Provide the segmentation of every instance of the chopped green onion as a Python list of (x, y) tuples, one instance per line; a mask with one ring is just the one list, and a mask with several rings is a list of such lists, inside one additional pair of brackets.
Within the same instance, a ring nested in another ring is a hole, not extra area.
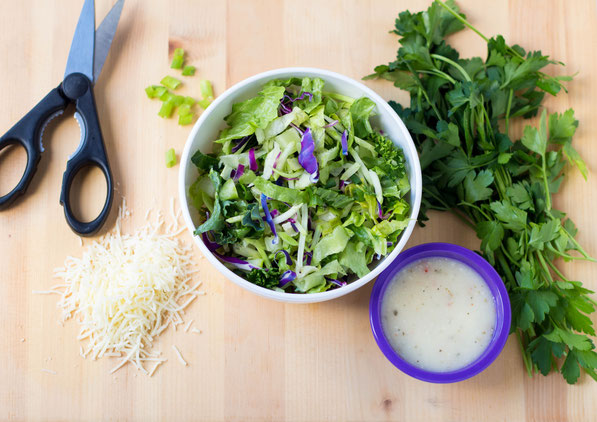
[(146, 93), (148, 97), (149, 98), (151, 99), (155, 98), (159, 98), (167, 92), (167, 88), (163, 86), (156, 85), (152, 85), (144, 89)]
[(162, 94), (157, 97), (162, 101), (166, 101), (170, 99), (173, 95), (174, 94), (170, 93), (168, 89), (162, 86), (161, 88), (163, 88)]
[(185, 116), (189, 114), (193, 114), (192, 109), (191, 111), (191, 106), (187, 104), (183, 104), (179, 106), (178, 111), (178, 115), (181, 116)]
[(161, 81), (160, 83), (164, 86), (170, 89), (174, 90), (179, 86), (181, 85), (181, 81), (171, 76), (165, 76)]
[(197, 103), (197, 102), (198, 101), (193, 98), (188, 96), (184, 98), (183, 104), (186, 104), (192, 107), (193, 105)]
[(171, 149), (167, 150), (165, 155), (166, 161), (166, 168), (170, 168), (176, 165), (177, 161), (175, 150), (173, 148), (169, 148)]
[(192, 122), (194, 118), (194, 113), (190, 112), (190, 114), (182, 115), (179, 114), (178, 124), (181, 125), (189, 125), (187, 124), (193, 123)]
[(148, 97), (148, 98), (152, 99), (156, 97), (155, 86), (149, 86), (145, 88), (145, 91)]
[(184, 99), (185, 97), (178, 95), (173, 95), (167, 100), (171, 102), (176, 106), (180, 106), (184, 103)]
[(170, 101), (167, 101), (163, 102), (158, 114), (160, 117), (167, 118), (171, 117), (172, 114), (174, 109), (174, 103)]
[(184, 50), (181, 48), (176, 48), (174, 52), (172, 62), (170, 67), (174, 69), (181, 69), (183, 65), (184, 59)]
[(213, 89), (211, 82), (207, 80), (201, 80), (199, 83), (200, 87), (200, 91), (203, 99), (214, 98)]
[(182, 75), (185, 76), (192, 76), (195, 74), (196, 68), (195, 66), (188, 65), (186, 66), (185, 66), (182, 72)]
[(208, 98), (206, 99), (198, 100), (197, 103), (202, 109), (206, 109), (211, 103), (213, 100), (213, 98)]

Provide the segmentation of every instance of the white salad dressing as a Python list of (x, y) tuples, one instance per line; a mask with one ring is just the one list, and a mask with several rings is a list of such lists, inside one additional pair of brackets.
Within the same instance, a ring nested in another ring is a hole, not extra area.
[(463, 368), (479, 357), (491, 342), (496, 321), (496, 313), (494, 299), (489, 288), (480, 275), (470, 267), (454, 259), (439, 257), (420, 259), (402, 269), (390, 282), (382, 300), (381, 316), (384, 333), (394, 350), (404, 359), (410, 363), (425, 370), (436, 372), (447, 372)]

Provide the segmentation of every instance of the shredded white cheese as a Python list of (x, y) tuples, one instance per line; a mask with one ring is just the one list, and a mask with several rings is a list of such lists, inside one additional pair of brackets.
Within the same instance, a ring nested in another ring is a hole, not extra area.
[(172, 345), (172, 347), (176, 354), (178, 359), (182, 365), (186, 366), (188, 365), (186, 361), (184, 359), (181, 353), (178, 348), (174, 345)]
[[(165, 223), (161, 213), (157, 213), (156, 221), (148, 224), (132, 234), (123, 234), (120, 229), (121, 221), (130, 214), (123, 202), (114, 230), (88, 245), (81, 258), (67, 257), (64, 267), (56, 270), (56, 276), (64, 280), (62, 295), (59, 305), (63, 311), (63, 321), (74, 317), (82, 325), (77, 339), (86, 341), (85, 347), (81, 347), (80, 356), (95, 359), (103, 356), (122, 357), (120, 363), (112, 369), (111, 374), (130, 361), (141, 372), (151, 375), (165, 359), (159, 357), (160, 352), (153, 350), (153, 341), (171, 324), (174, 328), (184, 322), (180, 314), (201, 292), (197, 291), (200, 284), (190, 285), (192, 274), (198, 272), (192, 269), (193, 256), (191, 248), (175, 237), (179, 230), (177, 218), (171, 226), (171, 230), (163, 234)], [(155, 362), (151, 372), (147, 372), (145, 365), (149, 362)], [(181, 213), (174, 213), (174, 204), (171, 202), (171, 216), (178, 217)], [(53, 287), (50, 291), (42, 291), (34, 293), (57, 293)], [(184, 361), (179, 351), (179, 360)]]

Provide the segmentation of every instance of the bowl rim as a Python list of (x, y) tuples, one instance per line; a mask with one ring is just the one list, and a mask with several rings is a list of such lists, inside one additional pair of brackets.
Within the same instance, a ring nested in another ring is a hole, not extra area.
[[(509, 334), (511, 322), (511, 311), (509, 298), (505, 285), (496, 270), (482, 257), (471, 250), (458, 245), (447, 243), (436, 242), (416, 245), (401, 253), (398, 259), (392, 262), (377, 279), (372, 290), (369, 309), (370, 313), (370, 324), (374, 338), (378, 346), (389, 361), (400, 370), (413, 378), (432, 383), (451, 383), (465, 380), (480, 373), (493, 363), (505, 346)], [(467, 265), (479, 274), (488, 286), (495, 300), (496, 314), (496, 328), (489, 344), (481, 355), (465, 367), (449, 372), (438, 372), (428, 371), (409, 363), (398, 354), (391, 346), (384, 333), (381, 321), (381, 308), (382, 300), (388, 285), (396, 274), (405, 267), (421, 259), (430, 257), (443, 257), (455, 259)]]
[[(422, 196), (422, 176), (418, 154), (411, 136), (402, 120), (383, 98), (369, 87), (353, 79), (338, 73), (328, 70), (310, 67), (285, 67), (262, 72), (236, 83), (220, 95), (214, 101), (202, 114), (195, 124), (186, 141), (180, 161), (179, 178), (179, 201), (185, 223), (194, 240), (205, 257), (225, 276), (236, 284), (260, 296), (288, 303), (313, 303), (333, 299), (352, 292), (361, 287), (376, 277), (396, 258), (407, 242), (414, 228), (419, 210)], [(203, 124), (207, 121), (220, 104), (246, 86), (257, 83), (264, 83), (269, 79), (276, 79), (290, 74), (299, 74), (310, 75), (324, 79), (332, 79), (341, 83), (351, 85), (375, 102), (379, 110), (384, 109), (398, 127), (405, 141), (403, 150), (415, 159), (409, 162), (415, 176), (411, 183), (411, 188), (415, 194), (415, 199), (411, 206), (411, 220), (401, 235), (400, 240), (392, 252), (388, 255), (368, 274), (343, 287), (329, 291), (309, 294), (302, 294), (279, 292), (263, 288), (252, 283), (237, 275), (229, 269), (214, 256), (203, 243), (199, 236), (193, 234), (195, 228), (190, 215), (185, 184), (187, 167), (190, 162), (191, 146)]]

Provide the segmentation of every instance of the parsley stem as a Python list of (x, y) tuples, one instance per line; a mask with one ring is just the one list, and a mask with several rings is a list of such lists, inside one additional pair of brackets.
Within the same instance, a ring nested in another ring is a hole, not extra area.
[(547, 248), (554, 253), (559, 256), (567, 260), (580, 260), (584, 261), (597, 262), (595, 259), (587, 255), (588, 256), (573, 256), (557, 250), (552, 246), (550, 244), (546, 244)]
[(495, 252), (495, 255), (500, 263), (504, 272), (506, 276), (506, 277), (513, 287), (517, 286), (516, 285), (516, 281), (514, 276), (511, 271), (509, 266), (505, 259), (503, 254), (499, 250)]
[[(429, 55), (433, 58), (440, 60), (452, 65), (454, 67), (458, 70), (460, 71), (460, 72), (468, 82), (472, 81), (470, 77), (466, 71), (457, 63), (443, 56), (436, 54)], [(454, 85), (457, 82), (452, 79)]]
[(546, 154), (542, 155), (542, 163), (543, 179), (545, 191), (545, 206), (548, 213), (551, 209), (551, 194), (547, 177), (546, 166), (546, 159), (545, 155)]
[(510, 89), (509, 94), (508, 100), (505, 117), (505, 132), (508, 137), (509, 135), (509, 120), (511, 107), (513, 95), (513, 89)]
[(425, 89), (422, 84), (418, 75), (407, 61), (406, 64), (409, 70), (414, 77), (418, 84), (419, 88), (419, 92), (421, 92), (424, 96), (428, 104), (431, 106), (439, 120), (442, 120), (442, 118), (434, 103), (430, 101), (430, 100)]
[(443, 7), (451, 14), (462, 23), (470, 29), (474, 31), (476, 33), (487, 42), (489, 42), (489, 39), (473, 26), (464, 18), (459, 14), (452, 9), (446, 4), (443, 1), (439, 0), (434, 0), (438, 3)]
[(436, 70), (429, 71), (425, 70), (418, 70), (418, 73), (429, 74), (439, 76), (447, 80), (452, 84), (456, 84), (456, 81), (450, 76), (444, 72), (440, 70), (436, 69)]
[(549, 266), (554, 272), (562, 281), (568, 281), (567, 279), (559, 270), (550, 260), (546, 260), (546, 261)]
[(429, 196), (433, 196), (432, 197), (443, 205), (445, 209), (450, 211), (463, 222), (468, 226), (473, 229), (477, 229), (474, 223), (470, 221), (468, 217), (464, 215), (455, 208), (451, 207), (443, 201), (443, 199), (432, 192), (428, 190), (424, 192)]
[(550, 271), (541, 253), (537, 251), (536, 255), (541, 265), (542, 272), (544, 273), (546, 280), (550, 283), (548, 284), (552, 284), (554, 280), (553, 279), (551, 275)]
[(562, 228), (562, 229), (570, 240), (575, 246), (577, 251), (579, 251), (583, 256), (586, 260), (593, 262), (597, 262), (594, 258), (590, 257), (584, 250), (582, 247), (570, 233), (563, 227)]
[(529, 377), (532, 377), (533, 373), (532, 372), (532, 366), (530, 361), (529, 354), (526, 350), (524, 345), (520, 331), (517, 328), (516, 332), (516, 336), (518, 340), (519, 345), (521, 349), (524, 364)]

